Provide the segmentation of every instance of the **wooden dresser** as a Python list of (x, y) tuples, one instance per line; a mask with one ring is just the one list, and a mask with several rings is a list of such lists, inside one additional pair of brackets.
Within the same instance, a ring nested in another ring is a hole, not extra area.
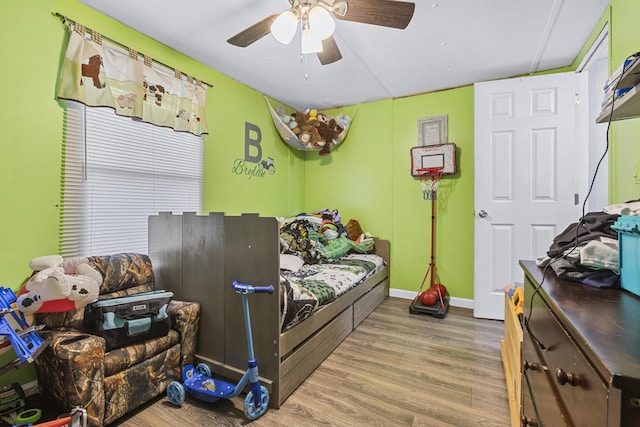
[(530, 318), (523, 335), (522, 400), (522, 426), (626, 427), (640, 426), (640, 298), (620, 289), (600, 289), (574, 282), (559, 280), (550, 267), (545, 273), (531, 261), (520, 261), (525, 274), (525, 318)]

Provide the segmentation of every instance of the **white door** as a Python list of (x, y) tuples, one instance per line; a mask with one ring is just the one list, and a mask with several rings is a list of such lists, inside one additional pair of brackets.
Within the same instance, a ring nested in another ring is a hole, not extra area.
[(504, 285), (523, 281), (523, 274), (518, 262), (522, 259), (532, 259), (545, 254), (555, 236), (571, 223), (579, 219), (581, 212), (577, 191), (579, 160), (575, 135), (577, 78), (573, 72), (480, 83), (475, 85), (475, 106), (474, 177), (475, 181), (474, 266), (474, 317), (504, 319)]

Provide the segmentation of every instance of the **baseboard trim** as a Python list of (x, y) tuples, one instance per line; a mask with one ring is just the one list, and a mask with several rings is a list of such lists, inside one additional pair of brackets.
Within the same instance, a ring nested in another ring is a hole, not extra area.
[[(450, 297), (449, 303), (451, 306), (469, 309), (474, 309), (474, 301), (469, 299), (454, 297)], [(389, 292), (389, 296), (403, 299), (412, 300), (417, 296), (417, 292), (391, 288)]]

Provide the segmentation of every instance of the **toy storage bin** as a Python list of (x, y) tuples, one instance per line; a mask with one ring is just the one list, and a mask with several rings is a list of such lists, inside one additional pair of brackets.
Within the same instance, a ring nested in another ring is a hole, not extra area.
[(622, 288), (636, 295), (640, 296), (640, 217), (636, 216), (621, 216), (611, 227), (618, 232), (619, 240), (619, 250), (620, 278)]

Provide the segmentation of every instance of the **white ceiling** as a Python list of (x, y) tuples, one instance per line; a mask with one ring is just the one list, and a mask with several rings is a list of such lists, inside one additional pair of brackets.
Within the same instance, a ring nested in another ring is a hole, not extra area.
[(334, 37), (343, 55), (342, 59), (332, 64), (322, 66), (315, 55), (300, 56), (299, 33), (290, 45), (282, 45), (270, 34), (244, 49), (228, 44), (227, 39), (269, 15), (288, 10), (289, 0), (181, 0), (79, 0), (89, 6), (139, 31), (264, 94), (296, 109), (317, 108), (325, 109), (382, 99), (396, 98), (562, 67), (572, 64), (609, 2), (602, 0), (416, 0), (415, 14), (407, 28), (403, 30), (337, 20)]

